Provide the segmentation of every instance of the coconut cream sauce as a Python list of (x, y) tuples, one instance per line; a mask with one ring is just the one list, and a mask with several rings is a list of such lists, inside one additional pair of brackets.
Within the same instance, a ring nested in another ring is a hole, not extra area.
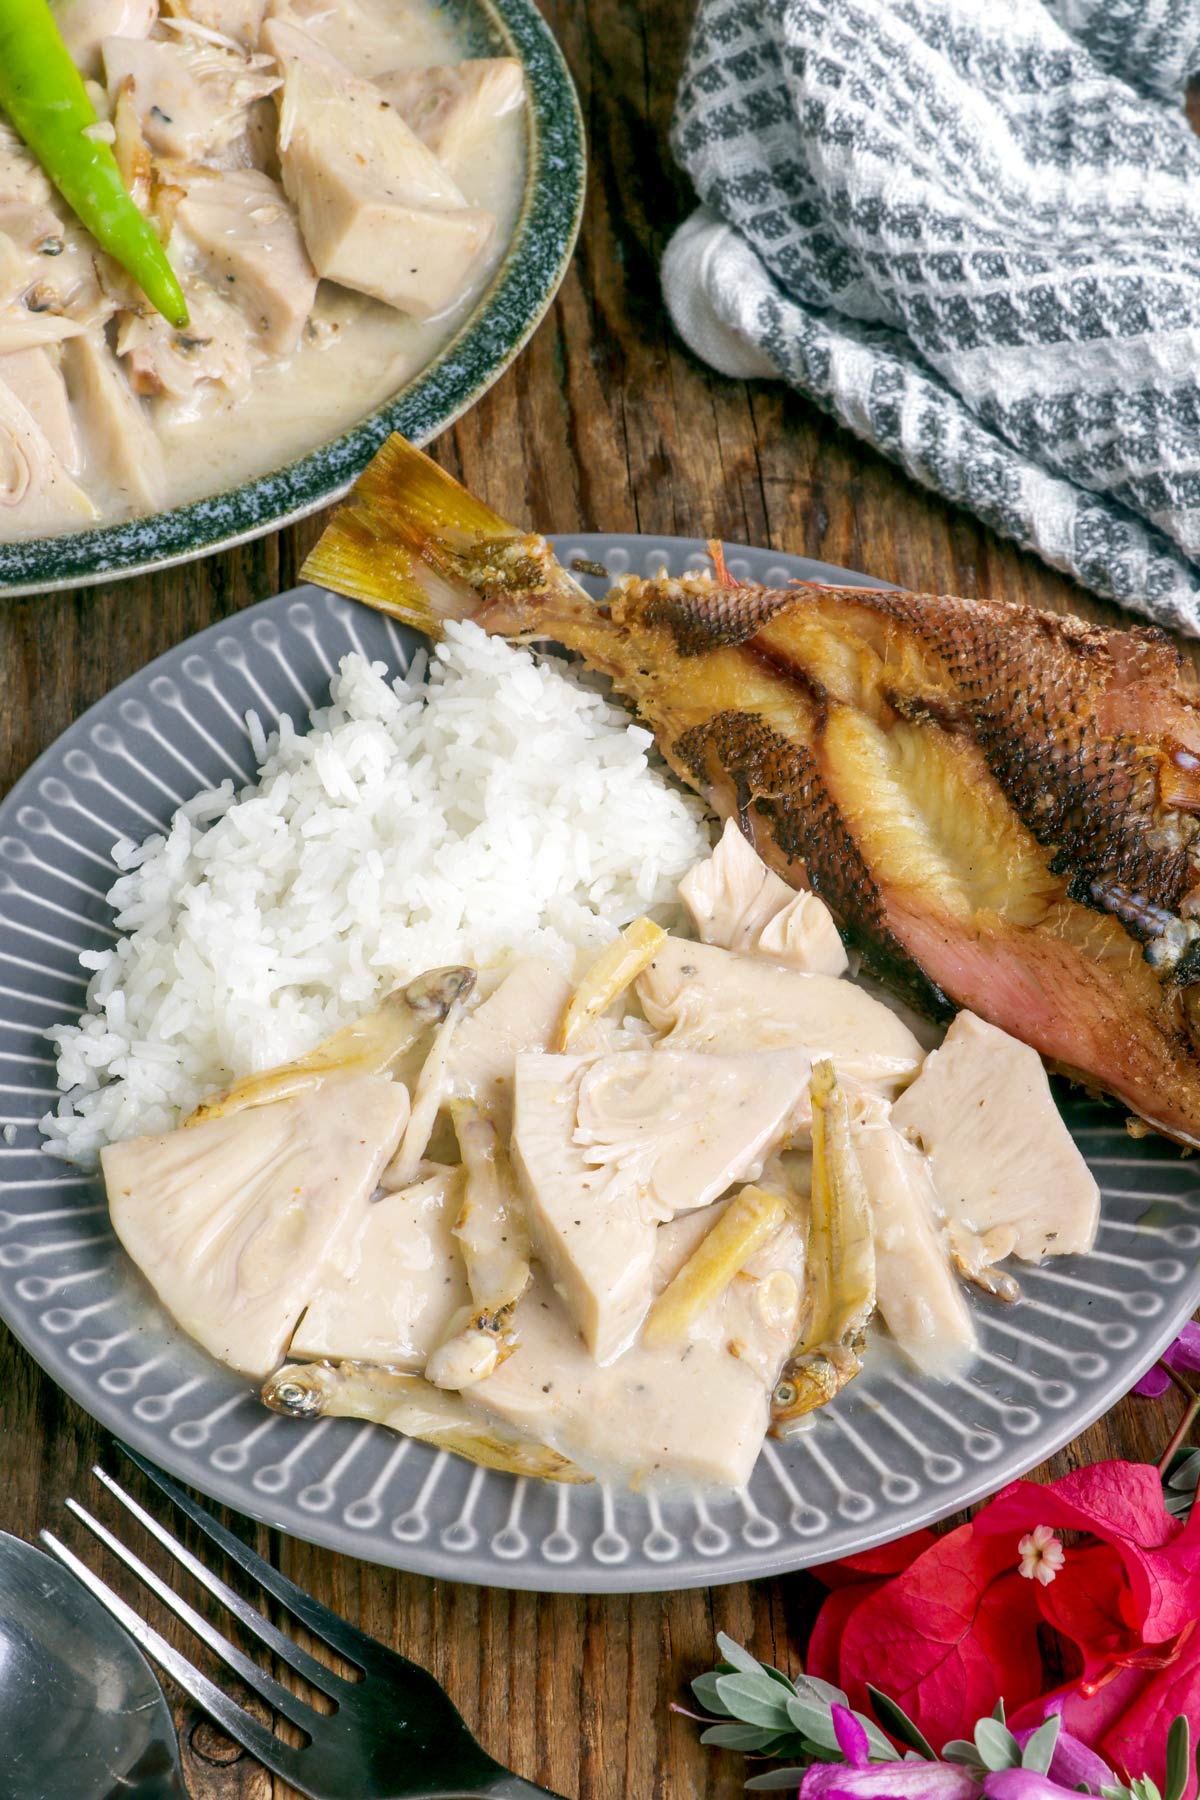
[[(154, 422), (164, 448), (168, 506), (202, 498), (283, 466), (339, 434), (381, 404), (431, 361), (465, 318), (492, 277), (512, 235), (524, 191), (526, 130), (524, 108), (497, 119), (456, 177), (466, 199), (496, 215), (496, 235), (468, 293), (450, 312), (433, 319), (418, 319), (326, 281), (320, 284), (314, 316), (317, 326), (293, 355), (256, 371), (250, 396), (238, 403), (212, 388), (198, 416)], [(394, 0), (360, 0), (320, 21), (319, 38), (357, 74), (372, 78), (395, 68), (461, 61), (468, 52), (442, 12), (423, 4), (397, 5)]]
[[(526, 159), (525, 109), (520, 107), (498, 118), (479, 138), (455, 175), (467, 202), (486, 208), (497, 219), (493, 238), (467, 292), (449, 311), (431, 319), (418, 319), (328, 281), (321, 281), (313, 311), (296, 352), (256, 367), (248, 393), (236, 398), (215, 384), (202, 384), (188, 400), (159, 399), (145, 410), (162, 448), (163, 507), (172, 507), (217, 494), (282, 467), (336, 437), (391, 397), (433, 359), (468, 315), (505, 254), (523, 199)], [(339, 0), (329, 11), (304, 20), (308, 30), (356, 74), (372, 78), (400, 68), (459, 62), (472, 53), (441, 10), (417, 0)], [(75, 478), (99, 508), (98, 524), (134, 516), (135, 509), (111, 491), (103, 449), (90, 452), (83, 433), (82, 462)], [(0, 537), (29, 535), (18, 512), (0, 518)]]

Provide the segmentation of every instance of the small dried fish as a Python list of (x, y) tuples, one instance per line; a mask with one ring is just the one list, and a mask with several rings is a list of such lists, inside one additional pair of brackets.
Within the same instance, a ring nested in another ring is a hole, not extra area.
[(461, 1389), (487, 1377), (513, 1348), (510, 1327), (513, 1310), (530, 1282), (529, 1239), (521, 1194), (495, 1123), (472, 1100), (458, 1099), (450, 1107), (465, 1174), (464, 1197), (452, 1232), (461, 1249), (473, 1305), (453, 1321), (445, 1339), (430, 1355), (426, 1369), (427, 1378), (439, 1388)]
[(771, 1434), (785, 1435), (790, 1422), (827, 1403), (861, 1370), (866, 1328), (876, 1305), (875, 1256), (870, 1202), (854, 1148), (846, 1098), (829, 1060), (814, 1063), (810, 1087), (812, 1102), (813, 1165), (808, 1257), (809, 1312), (805, 1331), (784, 1368), (772, 1399)]
[(472, 970), (472, 980), (455, 995), (441, 1017), (439, 1028), (417, 1079), (413, 1095), (411, 1116), (400, 1146), (384, 1174), (383, 1185), (390, 1190), (408, 1186), (415, 1180), (432, 1138), (439, 1113), (448, 1099), (451, 1082), (451, 1048), (461, 1017), (461, 1003), (475, 981)]
[(465, 1194), (453, 1230), (461, 1248), (472, 1296), (482, 1313), (493, 1317), (509, 1313), (526, 1289), (530, 1278), (529, 1238), (521, 1195), (507, 1154), (494, 1122), (473, 1102), (465, 1099), (452, 1102), (451, 1113), (466, 1174)]
[(381, 1074), (387, 1071), (426, 1029), (444, 1019), (452, 1006), (469, 992), (475, 981), (475, 970), (461, 965), (428, 972), (389, 994), (377, 1009), (327, 1037), (311, 1051), (289, 1063), (243, 1078), (204, 1102), (184, 1121), (188, 1127), (250, 1107), (265, 1105), (310, 1089), (330, 1074)]
[(457, 1396), (433, 1386), (421, 1376), (351, 1361), (339, 1362), (285, 1363), (263, 1386), (261, 1397), (269, 1408), (293, 1418), (350, 1417), (372, 1421), (464, 1456), (484, 1467), (576, 1485), (592, 1479), (552, 1448), (506, 1435), (492, 1423), (483, 1424)]

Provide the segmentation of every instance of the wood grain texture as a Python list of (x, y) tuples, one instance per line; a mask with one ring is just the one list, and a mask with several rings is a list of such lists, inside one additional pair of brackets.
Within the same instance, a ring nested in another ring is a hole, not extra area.
[[(671, 337), (655, 273), (666, 234), (690, 204), (666, 151), (666, 132), (690, 0), (544, 0), (578, 82), (593, 151), (589, 200), (579, 251), (550, 315), (518, 363), (433, 452), (503, 514), (558, 530), (605, 528), (709, 536), (765, 544), (857, 568), (914, 588), (987, 594), (1110, 619), (1116, 614), (915, 485), (799, 398), (777, 387), (714, 377)], [(822, 1589), (804, 1575), (721, 1589), (619, 1599), (514, 1594), (455, 1586), (364, 1565), (236, 1520), (235, 1529), (328, 1604), (436, 1673), (488, 1750), (521, 1773), (580, 1800), (721, 1800), (741, 1793), (743, 1760), (699, 1748), (696, 1726), (668, 1710), (712, 1656), (715, 1630), (724, 1629), (779, 1666), (794, 1671)], [(0, 715), (0, 788), (6, 788), (80, 712), (152, 657), (240, 607), (290, 585), (321, 520), (201, 563), (109, 587), (0, 603), (0, 661), (6, 688)], [(111, 1521), (114, 1508), (87, 1471), (106, 1450), (105, 1434), (49, 1381), (0, 1327), (0, 1526), (32, 1538), (43, 1524), (64, 1530), (63, 1496), (73, 1492)], [(287, 1793), (184, 1706), (179, 1713), (189, 1783), (196, 1800), (284, 1800)], [(1179, 1413), (1174, 1394), (1159, 1403), (1128, 1399), (1039, 1473), (1046, 1477), (1103, 1457), (1156, 1458)], [(116, 1585), (136, 1602), (135, 1583), (117, 1576)], [(186, 1635), (155, 1618), (185, 1648)]]

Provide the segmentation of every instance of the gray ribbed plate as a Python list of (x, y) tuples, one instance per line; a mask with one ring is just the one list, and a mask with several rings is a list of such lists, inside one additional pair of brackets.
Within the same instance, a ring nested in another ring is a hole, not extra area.
[[(968, 1376), (946, 1385), (921, 1380), (883, 1352), (801, 1440), (765, 1448), (746, 1493), (659, 1501), (603, 1486), (570, 1489), (499, 1475), (351, 1420), (296, 1423), (264, 1411), (249, 1384), (216, 1364), (173, 1329), (114, 1239), (99, 1186), (42, 1153), (36, 1121), (56, 1100), (45, 1026), (76, 1014), (85, 998), (79, 951), (111, 941), (108, 850), (119, 835), (145, 836), (196, 790), (254, 770), (242, 713), (251, 705), (265, 718), (323, 701), (334, 661), (352, 647), (399, 666), (416, 640), (373, 612), (305, 588), (255, 606), (171, 651), (92, 709), (27, 773), (0, 809), (0, 1120), (15, 1127), (14, 1142), (0, 1145), (0, 1314), (44, 1368), (101, 1422), (196, 1489), (294, 1533), (344, 1552), (452, 1579), (543, 1589), (619, 1591), (717, 1583), (828, 1560), (930, 1522), (997, 1488), (1061, 1446), (1123, 1394), (1153, 1360), (1200, 1298), (1200, 1183), (1195, 1165), (1159, 1139), (1130, 1140), (1120, 1111), (1063, 1094), (1064, 1112), (1104, 1191), (1102, 1226), (1095, 1254), (1022, 1271), (1023, 1301), (1016, 1309), (976, 1302), (983, 1352)], [(603, 560), (612, 573), (707, 566), (697, 540), (595, 536), (559, 540), (560, 552)], [(765, 551), (732, 549), (728, 561), (735, 574), (780, 585), (790, 578), (844, 579), (844, 571)]]

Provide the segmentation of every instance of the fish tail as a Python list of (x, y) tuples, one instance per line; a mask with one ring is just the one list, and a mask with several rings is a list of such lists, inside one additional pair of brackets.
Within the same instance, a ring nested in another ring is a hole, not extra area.
[(536, 543), (481, 502), (398, 433), (386, 440), (303, 564), (302, 577), (373, 606), (436, 638), (446, 620), (472, 618), (488, 591), (512, 588), (514, 551), (518, 545)]

